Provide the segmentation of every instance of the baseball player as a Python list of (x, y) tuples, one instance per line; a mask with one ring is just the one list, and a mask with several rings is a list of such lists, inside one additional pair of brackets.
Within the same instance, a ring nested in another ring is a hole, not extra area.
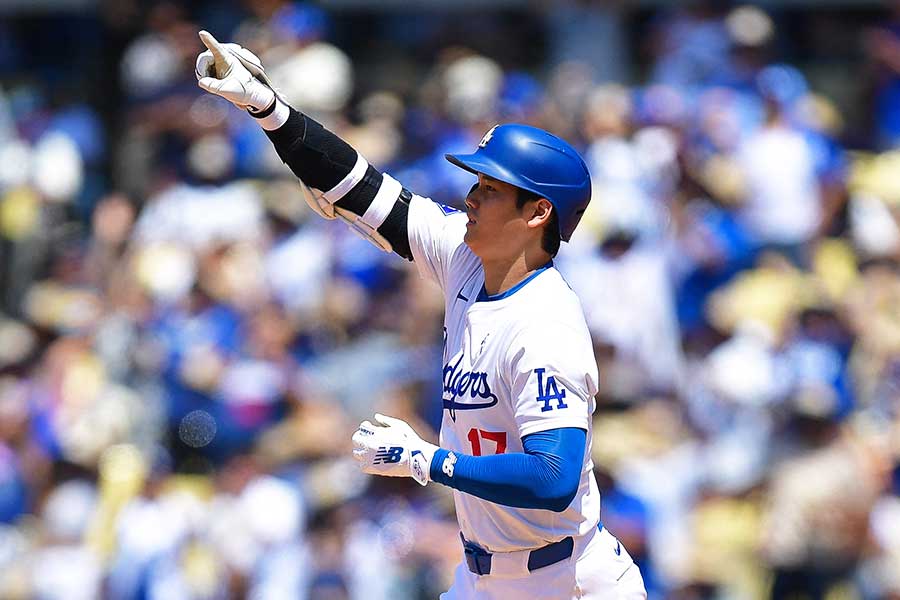
[(412, 477), (423, 486), (432, 481), (453, 488), (464, 558), (444, 599), (579, 598), (646, 598), (641, 575), (626, 551), (600, 522), (600, 494), (591, 467), (591, 426), (598, 375), (591, 342), (578, 299), (552, 264), (561, 242), (569, 240), (590, 199), (590, 178), (583, 160), (566, 142), (539, 129), (522, 125), (499, 125), (487, 131), (473, 154), (447, 156), (448, 161), (478, 176), (461, 212), (415, 195), (390, 176), (376, 170), (350, 146), (309, 117), (291, 108), (271, 85), (256, 55), (234, 44), (220, 44), (208, 32), (199, 33), (208, 50), (197, 58), (199, 87), (227, 99), (259, 121), (283, 161), (312, 192), (307, 202), (322, 217), (340, 220), (380, 248), (415, 262), (420, 275), (437, 283), (445, 294), (443, 412), (439, 447), (422, 440), (406, 422), (382, 415), (361, 424), (353, 437), (353, 455), (367, 474)]

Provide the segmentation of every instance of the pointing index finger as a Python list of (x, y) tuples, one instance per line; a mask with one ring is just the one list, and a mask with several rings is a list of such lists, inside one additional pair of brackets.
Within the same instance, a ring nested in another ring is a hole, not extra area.
[(230, 54), (214, 36), (205, 30), (200, 30), (199, 35), (200, 39), (213, 55), (217, 78), (224, 78), (230, 69)]
[(223, 54), (224, 50), (221, 45), (212, 34), (205, 30), (199, 31), (199, 36), (204, 45), (211, 51), (215, 54), (216, 53)]

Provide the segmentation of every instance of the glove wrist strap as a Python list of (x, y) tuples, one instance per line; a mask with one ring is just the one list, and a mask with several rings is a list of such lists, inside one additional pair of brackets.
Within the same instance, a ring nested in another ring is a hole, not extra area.
[(276, 130), (286, 123), (290, 115), (290, 109), (288, 105), (282, 102), (275, 96), (273, 103), (269, 107), (257, 112), (248, 108), (248, 113), (259, 122), (260, 126), (265, 130), (270, 131)]
[(262, 109), (256, 109), (252, 106), (249, 106), (247, 110), (254, 118), (261, 119), (266, 117), (272, 114), (275, 110), (276, 105), (277, 101), (277, 97), (273, 95), (272, 99), (268, 106)]
[(427, 443), (423, 442), (421, 447), (412, 451), (410, 458), (410, 469), (411, 477), (424, 487), (430, 480), (430, 471), (432, 459), (438, 447)]

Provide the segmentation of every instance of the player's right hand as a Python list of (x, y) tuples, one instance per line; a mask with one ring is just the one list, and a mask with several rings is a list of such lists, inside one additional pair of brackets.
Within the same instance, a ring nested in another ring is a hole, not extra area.
[(367, 420), (362, 422), (352, 437), (353, 447), (353, 456), (363, 472), (374, 475), (397, 477), (411, 477), (424, 487), (430, 479), (430, 465), (434, 454), (438, 447), (423, 440), (405, 421), (376, 413), (374, 424)]
[(197, 57), (195, 72), (199, 87), (209, 92), (225, 98), (239, 108), (259, 112), (268, 108), (276, 101), (277, 93), (269, 84), (259, 58), (249, 51), (237, 44), (222, 44), (206, 31), (199, 31), (199, 37), (207, 49)]

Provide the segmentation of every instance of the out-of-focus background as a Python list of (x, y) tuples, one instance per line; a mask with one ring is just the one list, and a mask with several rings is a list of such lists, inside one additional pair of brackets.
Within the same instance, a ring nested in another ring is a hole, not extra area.
[(621, 539), (642, 569), (651, 598), (900, 599), (900, 2), (774, 0), (754, 5), (722, 1), (330, 0), (314, 3), (279, 0), (1, 0), (0, 5), (0, 599), (435, 599), (461, 554), (451, 499), (444, 487), (360, 476), (349, 456), (349, 438), (357, 423), (377, 410), (409, 419), (431, 440), (440, 421), (440, 295), (402, 262), (309, 213), (298, 186), (251, 118), (197, 89), (193, 69), (201, 28), (256, 51), (293, 105), (317, 118), (418, 194), (459, 206), (472, 177), (442, 160), (444, 152), (472, 149), (488, 126), (508, 120), (536, 124), (567, 138), (584, 153), (593, 177), (594, 200), (575, 237), (556, 261), (582, 299), (602, 372), (592, 447), (606, 526)]

